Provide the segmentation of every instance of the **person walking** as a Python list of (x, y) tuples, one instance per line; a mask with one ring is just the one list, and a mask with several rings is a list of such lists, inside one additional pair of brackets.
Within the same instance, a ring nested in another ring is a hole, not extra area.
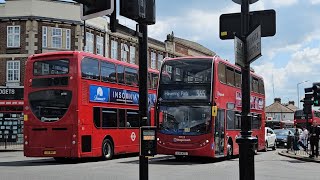
[(316, 124), (316, 122), (314, 121), (310, 129), (310, 140), (311, 150), (312, 152), (310, 156), (308, 157), (312, 158), (315, 157), (317, 158), (319, 154), (319, 143), (320, 129)]

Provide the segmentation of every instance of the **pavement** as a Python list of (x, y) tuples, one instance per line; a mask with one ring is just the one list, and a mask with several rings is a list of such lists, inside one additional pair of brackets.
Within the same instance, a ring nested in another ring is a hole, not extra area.
[(291, 158), (296, 159), (303, 161), (311, 162), (320, 163), (320, 156), (312, 158), (309, 157), (310, 154), (308, 152), (301, 150), (297, 151), (293, 151), (281, 150), (283, 151), (279, 151), (278, 154), (283, 156)]

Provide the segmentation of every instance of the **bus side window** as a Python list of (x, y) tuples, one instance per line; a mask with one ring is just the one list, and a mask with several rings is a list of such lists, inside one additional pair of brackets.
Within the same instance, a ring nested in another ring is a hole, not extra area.
[(126, 123), (125, 109), (118, 109), (119, 119), (119, 127), (126, 127), (125, 121)]
[(240, 112), (236, 112), (235, 115), (235, 129), (241, 129), (241, 113)]
[(235, 86), (235, 76), (234, 69), (230, 67), (227, 66), (226, 70), (226, 74), (227, 84), (233, 86)]
[(83, 78), (89, 79), (93, 79), (98, 80), (100, 78), (99, 65), (99, 61), (96, 59), (94, 59), (86, 57), (82, 59), (81, 66), (81, 73)]
[(97, 128), (101, 128), (101, 108), (99, 107), (94, 107), (93, 110), (93, 119), (94, 123)]
[(102, 81), (112, 82), (116, 82), (116, 72), (115, 65), (113, 63), (105, 62), (101, 62), (101, 77)]
[(157, 89), (158, 83), (158, 75), (156, 74), (151, 73), (152, 79), (152, 89)]
[(252, 91), (258, 93), (259, 91), (259, 86), (258, 79), (254, 77), (252, 77)]
[(223, 63), (219, 63), (218, 66), (218, 77), (220, 82), (225, 83), (226, 83), (226, 73), (225, 68), (226, 68), (224, 64)]
[(241, 72), (237, 70), (235, 70), (235, 86), (239, 88), (241, 88), (242, 81), (241, 78)]
[(117, 109), (111, 109), (103, 108), (102, 111), (102, 127), (104, 128), (117, 127)]
[(264, 94), (265, 94), (264, 85), (264, 81), (261, 79), (259, 79), (259, 93)]
[(127, 121), (126, 126), (129, 127), (139, 127), (139, 111), (137, 110), (127, 110)]
[(124, 84), (124, 66), (118, 65), (117, 68), (117, 73), (118, 83), (120, 83)]
[(227, 119), (226, 117), (227, 123), (227, 129), (231, 130), (234, 129), (235, 129), (235, 112), (231, 110), (227, 110)]
[(125, 81), (127, 85), (139, 86), (138, 85), (138, 70), (136, 69), (126, 67), (125, 70)]
[(152, 88), (151, 87), (151, 77), (150, 73), (148, 73), (148, 77), (147, 82), (148, 80), (147, 85), (148, 83), (148, 89)]

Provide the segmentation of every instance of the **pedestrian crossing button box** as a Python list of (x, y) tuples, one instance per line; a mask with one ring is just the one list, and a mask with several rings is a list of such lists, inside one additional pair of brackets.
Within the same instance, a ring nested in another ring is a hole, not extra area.
[(153, 156), (157, 154), (157, 144), (156, 131), (156, 127), (146, 126), (144, 126), (140, 128), (140, 155), (143, 156)]

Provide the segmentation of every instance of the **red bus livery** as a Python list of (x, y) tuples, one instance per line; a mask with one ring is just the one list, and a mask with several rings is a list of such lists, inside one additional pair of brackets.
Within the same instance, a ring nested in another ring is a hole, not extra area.
[[(306, 114), (304, 114), (303, 110), (296, 110), (294, 114), (294, 126), (299, 127), (299, 128), (306, 127), (307, 118)], [(316, 110), (312, 110), (312, 113), (310, 114), (308, 114), (308, 120), (309, 128), (313, 122), (316, 122), (317, 125), (320, 125), (320, 111)]]
[[(161, 70), (157, 96), (156, 113), (157, 124), (159, 129), (158, 134), (158, 154), (174, 155), (178, 157), (185, 156), (193, 156), (216, 157), (231, 156), (239, 153), (239, 148), (236, 142), (236, 138), (240, 135), (241, 125), (241, 73), (240, 68), (216, 56), (214, 57), (189, 57), (166, 59), (163, 63)], [(263, 79), (252, 72), (251, 75), (251, 95), (252, 135), (258, 138), (257, 150), (261, 150), (265, 148), (265, 100)]]
[[(101, 157), (105, 159), (111, 159), (114, 154), (131, 153), (139, 152), (139, 126), (140, 128), (138, 105), (139, 100), (138, 87), (138, 66), (124, 62), (110, 59), (84, 52), (53, 52), (30, 56), (27, 61), (25, 82), (24, 101), (25, 105), (24, 114), (25, 127), (24, 128), (24, 155), (28, 157), (53, 157), (57, 160), (67, 158), (96, 157)], [(158, 79), (158, 71), (149, 69), (149, 108), (152, 112), (156, 95), (156, 90)], [(153, 119), (151, 116), (151, 125), (155, 125)]]

